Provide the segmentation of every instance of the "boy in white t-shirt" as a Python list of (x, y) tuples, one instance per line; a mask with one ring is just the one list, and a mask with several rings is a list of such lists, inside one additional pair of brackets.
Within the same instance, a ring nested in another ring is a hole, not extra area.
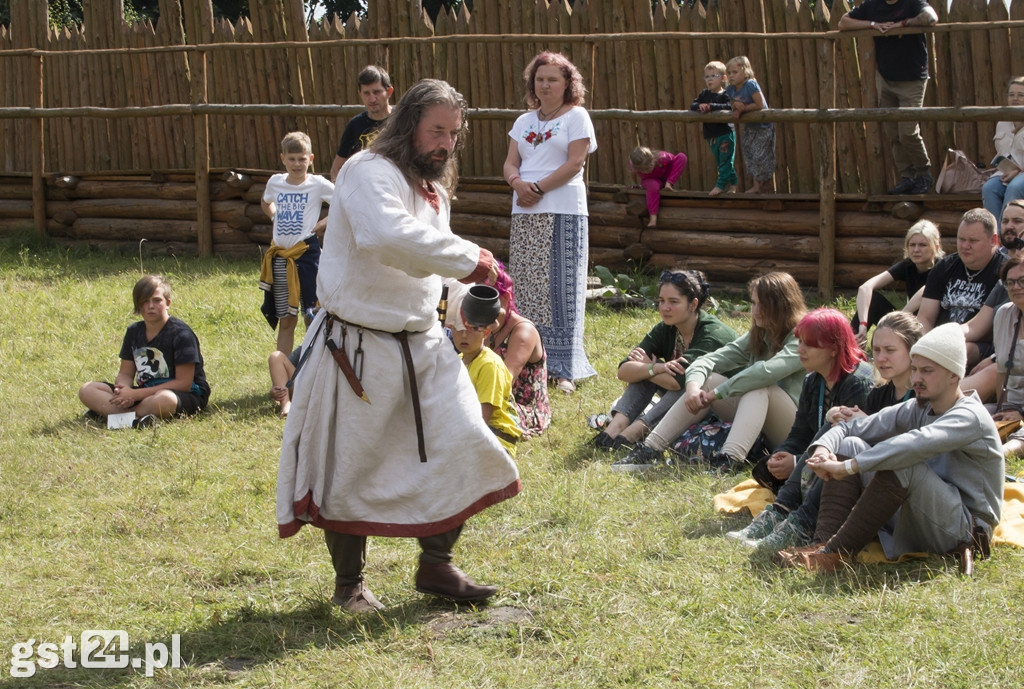
[(263, 258), (260, 277), (260, 288), (266, 291), (262, 311), (271, 327), (278, 329), (277, 349), (286, 354), (291, 353), (300, 308), (308, 324), (316, 300), (316, 283), (320, 252), (319, 236), (326, 226), (326, 219), (320, 220), (321, 205), (329, 203), (335, 186), (325, 177), (307, 174), (314, 158), (310, 138), (304, 132), (290, 132), (281, 142), (281, 159), (288, 174), (275, 174), (268, 180), (261, 203), (263, 210), (273, 220), (273, 242)]

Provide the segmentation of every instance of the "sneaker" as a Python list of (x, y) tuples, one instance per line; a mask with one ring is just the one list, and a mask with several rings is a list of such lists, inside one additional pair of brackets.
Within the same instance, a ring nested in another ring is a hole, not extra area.
[(743, 545), (754, 549), (758, 552), (766, 554), (775, 553), (785, 549), (809, 544), (811, 536), (792, 519), (787, 518), (776, 526), (775, 530), (770, 534), (759, 539), (749, 539), (742, 541)]
[(156, 416), (151, 414), (147, 414), (133, 421), (132, 426), (136, 429), (142, 429), (154, 427), (158, 425), (158, 420)]
[(633, 449), (635, 446), (633, 442), (629, 440), (623, 435), (617, 435), (611, 442), (611, 448), (613, 450), (622, 448)]
[(593, 438), (592, 442), (596, 447), (599, 450), (607, 452), (612, 450), (614, 446), (614, 439), (604, 431), (602, 431)]
[(916, 195), (920, 195), (928, 193), (933, 189), (935, 182), (931, 175), (926, 173), (915, 178), (913, 186), (910, 191), (906, 192), (907, 194)]
[(611, 470), (617, 472), (635, 472), (649, 470), (659, 463), (663, 463), (663, 452), (649, 447), (643, 444), (640, 444), (635, 447), (626, 455), (611, 465)]
[(913, 193), (911, 190), (915, 187), (916, 179), (909, 177), (903, 177), (894, 187), (887, 192), (889, 195), (903, 195)]
[(706, 459), (710, 469), (720, 473), (727, 473), (736, 470), (741, 467), (743, 463), (736, 460), (729, 455), (723, 452), (718, 452), (711, 455)]
[(772, 533), (779, 524), (785, 519), (785, 515), (775, 510), (772, 505), (768, 505), (764, 510), (757, 515), (747, 527), (736, 531), (727, 532), (725, 537), (739, 541), (755, 540), (763, 538)]
[(82, 419), (85, 422), (91, 422), (105, 425), (107, 421), (106, 416), (100, 414), (90, 409), (83, 414)]

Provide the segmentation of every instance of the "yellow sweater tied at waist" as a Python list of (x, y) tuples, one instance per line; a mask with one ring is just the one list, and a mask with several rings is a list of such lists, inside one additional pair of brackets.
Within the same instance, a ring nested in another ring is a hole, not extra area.
[(260, 288), (268, 292), (272, 290), (274, 280), (273, 271), (273, 258), (280, 257), (286, 260), (286, 275), (288, 290), (288, 314), (297, 316), (300, 309), (300, 299), (301, 291), (296, 260), (304, 254), (308, 248), (308, 243), (300, 242), (292, 247), (286, 249), (272, 243), (269, 248), (264, 254), (262, 262), (259, 283)]

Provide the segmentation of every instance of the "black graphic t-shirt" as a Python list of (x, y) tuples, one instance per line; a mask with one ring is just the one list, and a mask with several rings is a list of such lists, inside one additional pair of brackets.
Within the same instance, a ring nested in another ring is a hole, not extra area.
[(940, 304), (940, 312), (935, 325), (951, 322), (963, 324), (969, 320), (981, 309), (990, 293), (999, 281), (999, 272), (1005, 258), (1001, 253), (997, 253), (979, 273), (968, 272), (959, 256), (955, 254), (946, 257), (937, 263), (930, 273), (925, 287), (924, 298), (938, 300)]
[(336, 153), (337, 157), (347, 158), (368, 147), (373, 141), (388, 119), (373, 120), (366, 111), (351, 119), (344, 131)]
[(162, 383), (175, 378), (175, 368), (177, 364), (195, 363), (192, 392), (204, 397), (209, 396), (210, 388), (206, 381), (199, 341), (191, 328), (182, 321), (172, 316), (157, 335), (152, 340), (146, 341), (146, 325), (144, 321), (138, 321), (127, 328), (119, 356), (123, 360), (134, 361), (136, 368), (134, 387), (145, 387)]

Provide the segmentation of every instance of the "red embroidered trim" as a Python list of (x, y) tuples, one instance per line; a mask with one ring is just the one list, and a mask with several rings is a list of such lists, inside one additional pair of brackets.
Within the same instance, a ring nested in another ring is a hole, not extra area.
[(294, 535), (307, 523), (321, 528), (348, 534), (366, 536), (405, 537), (424, 537), (446, 532), (465, 522), (468, 518), (488, 507), (515, 496), (522, 490), (521, 480), (517, 480), (505, 487), (485, 495), (458, 513), (440, 521), (421, 524), (397, 524), (374, 522), (352, 522), (328, 520), (321, 517), (319, 506), (312, 502), (312, 491), (294, 504), (294, 514), (308, 514), (309, 521), (296, 519), (291, 522), (278, 525), (279, 537), (286, 538)]

